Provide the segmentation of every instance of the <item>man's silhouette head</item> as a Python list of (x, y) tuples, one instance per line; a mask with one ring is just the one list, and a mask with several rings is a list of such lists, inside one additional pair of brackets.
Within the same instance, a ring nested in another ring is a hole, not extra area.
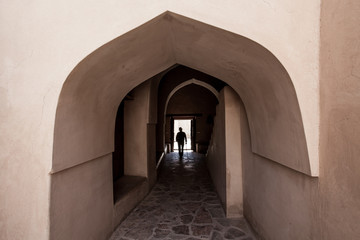
[(179, 131), (182, 132), (182, 128), (180, 126)]

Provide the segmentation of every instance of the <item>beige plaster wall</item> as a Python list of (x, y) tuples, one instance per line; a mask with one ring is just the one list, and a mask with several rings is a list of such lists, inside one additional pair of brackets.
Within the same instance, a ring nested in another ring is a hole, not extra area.
[(322, 3), (321, 48), (321, 74), (320, 83), (321, 97), (320, 160), (320, 214), (322, 239), (360, 239), (360, 176), (359, 172), (360, 166), (359, 158), (360, 154), (360, 49), (360, 1), (341, 1), (329, 0)]
[[(36, 239), (48, 239), (49, 217), (49, 207), (50, 201), (49, 196), (50, 182), (49, 169), (50, 165), (41, 162), (41, 156), (45, 153), (39, 153), (35, 143), (30, 141), (35, 139), (29, 136), (28, 141), (21, 139), (20, 135), (25, 135), (32, 131), (20, 125), (16, 128), (20, 128), (17, 137), (6, 139), (2, 139), (0, 145), (1, 150), (0, 169), (0, 239), (9, 240)], [(0, 138), (6, 136), (10, 129), (1, 129)], [(8, 152), (11, 145), (17, 146), (9, 152)], [(15, 124), (9, 123), (8, 127)], [(0, 123), (4, 118), (1, 116)]]
[(80, 240), (91, 239), (107, 239), (112, 232), (113, 210), (112, 167), (112, 154), (107, 155), (93, 160), (87, 163), (53, 174), (51, 183), (52, 185), (50, 216), (51, 220), (50, 231), (50, 239), (57, 239), (61, 240), (76, 239)]

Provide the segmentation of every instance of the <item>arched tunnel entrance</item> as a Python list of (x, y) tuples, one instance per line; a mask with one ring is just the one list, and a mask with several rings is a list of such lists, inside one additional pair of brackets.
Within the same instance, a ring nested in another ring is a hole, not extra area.
[[(215, 188), (220, 197), (220, 201), (225, 210), (226, 216), (239, 218), (243, 215), (242, 190), (242, 152), (250, 151), (248, 134), (241, 136), (240, 125), (246, 125), (242, 131), (247, 133), (248, 127), (245, 111), (240, 98), (231, 87), (220, 80), (198, 71), (181, 65), (177, 65), (165, 71), (162, 77), (156, 80), (150, 79), (136, 87), (128, 93), (119, 106), (115, 129), (115, 151), (113, 155), (113, 177), (118, 176), (121, 171), (123, 176), (114, 179), (114, 206), (116, 210), (124, 208), (124, 199), (135, 202), (139, 201), (130, 193), (140, 191), (147, 179), (146, 170), (146, 164), (138, 164), (147, 157), (138, 153), (144, 147), (149, 149), (143, 142), (145, 133), (141, 131), (141, 126), (146, 124), (144, 115), (152, 106), (146, 107), (146, 89), (157, 93), (157, 113), (158, 117), (156, 137), (160, 150), (156, 158), (157, 172), (164, 171), (169, 173), (163, 165), (177, 169), (174, 174), (187, 170), (181, 170), (181, 166), (186, 165), (194, 171), (199, 163), (189, 164), (189, 159), (200, 161), (201, 158), (197, 155), (187, 153), (183, 159), (181, 154), (179, 160), (173, 155), (164, 157), (164, 153), (178, 151), (174, 143), (175, 131), (174, 121), (181, 119), (190, 119), (189, 129), (184, 128), (188, 141), (193, 143), (189, 149), (207, 156), (207, 163), (211, 176), (215, 181)], [(116, 222), (120, 222), (124, 214), (119, 210)], [(171, 166), (163, 161), (170, 161), (175, 165)], [(124, 145), (118, 147), (118, 138)], [(182, 176), (172, 176), (169, 180), (175, 179)], [(190, 186), (186, 191), (192, 191), (191, 182), (189, 182)], [(148, 86), (159, 86), (150, 90)], [(241, 137), (246, 138), (243, 145)], [(171, 185), (178, 185), (175, 180)], [(193, 180), (199, 178), (192, 175)], [(187, 196), (181, 195), (186, 200)], [(176, 190), (174, 194), (179, 194)], [(202, 199), (192, 199), (198, 201)]]
[[(218, 91), (224, 103), (239, 96), (238, 105), (247, 114), (251, 138), (250, 155), (268, 162), (275, 162), (301, 173), (309, 175), (316, 174), (309, 159), (303, 124), (295, 90), (290, 77), (283, 66), (272, 53), (262, 46), (249, 39), (172, 13), (167, 12), (136, 29), (104, 45), (92, 53), (76, 66), (65, 82), (58, 103), (55, 124), (51, 191), (50, 224), (50, 235), (54, 238), (60, 234), (65, 239), (80, 239), (88, 237), (103, 238), (109, 234), (127, 212), (146, 194), (156, 181), (157, 156), (164, 152), (166, 145), (166, 132), (164, 128), (166, 119), (163, 115), (169, 93), (186, 80), (168, 81), (175, 86), (169, 88), (163, 98), (158, 94), (160, 83), (177, 63), (197, 70), (197, 74), (192, 73), (185, 80), (201, 78), (197, 75), (205, 74), (215, 79), (222, 79), (221, 86), (204, 81)], [(115, 121), (119, 105), (128, 95), (129, 101), (124, 107), (124, 153), (124, 174), (145, 178), (131, 197), (124, 198), (117, 206), (113, 204), (112, 155), (114, 151), (114, 137)], [(262, 210), (255, 211), (251, 200), (261, 198), (261, 193), (244, 189), (245, 198), (244, 211), (254, 224), (262, 220)], [(237, 126), (239, 133), (242, 116), (237, 116), (236, 122), (224, 122), (223, 126), (231, 138), (237, 135), (230, 134), (234, 128), (226, 130), (226, 126)], [(238, 196), (232, 197), (227, 196), (229, 189), (218, 181), (219, 189), (225, 189), (224, 196), (243, 202)], [(234, 174), (233, 186), (242, 185), (242, 175)], [(253, 163), (249, 163), (249, 169), (258, 174), (265, 170), (256, 167)], [(249, 182), (243, 184), (245, 188), (253, 182), (260, 182), (249, 176), (243, 178)], [(229, 105), (228, 116), (232, 116), (233, 104)], [(230, 86), (221, 95), (220, 91), (226, 85)], [(212, 155), (216, 156), (219, 151), (213, 148)], [(218, 168), (217, 163), (212, 160), (213, 168)], [(230, 168), (237, 163), (229, 162)], [(224, 149), (225, 154), (234, 154)], [(243, 171), (234, 167), (235, 172)], [(236, 161), (236, 153), (231, 158)], [(77, 221), (68, 221), (69, 218)]]

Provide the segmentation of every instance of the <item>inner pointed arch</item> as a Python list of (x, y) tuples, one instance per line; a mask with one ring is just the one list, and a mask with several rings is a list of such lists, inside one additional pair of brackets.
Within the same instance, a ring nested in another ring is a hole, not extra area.
[(169, 94), (166, 101), (165, 106), (165, 112), (166, 112), (169, 101), (174, 94), (179, 90), (188, 85), (193, 84), (201, 86), (207, 89), (214, 94), (214, 95), (217, 99), (219, 102), (219, 93), (214, 87), (207, 83), (196, 79), (194, 78), (191, 79), (184, 82), (183, 82), (174, 88)]

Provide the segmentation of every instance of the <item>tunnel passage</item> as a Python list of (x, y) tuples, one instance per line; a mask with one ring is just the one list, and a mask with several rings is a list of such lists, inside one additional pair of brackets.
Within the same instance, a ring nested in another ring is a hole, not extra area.
[(262, 46), (244, 37), (171, 13), (167, 12), (106, 44), (95, 51), (78, 64), (65, 81), (59, 99), (55, 121), (53, 159), (53, 173), (77, 165), (104, 155), (113, 151), (114, 120), (116, 115), (117, 107), (127, 92), (144, 81), (177, 63), (188, 66), (223, 80), (229, 85), (242, 97), (249, 119), (252, 144), (252, 151), (267, 158), (308, 175), (312, 175), (300, 110), (293, 84), (285, 69), (275, 56)]

